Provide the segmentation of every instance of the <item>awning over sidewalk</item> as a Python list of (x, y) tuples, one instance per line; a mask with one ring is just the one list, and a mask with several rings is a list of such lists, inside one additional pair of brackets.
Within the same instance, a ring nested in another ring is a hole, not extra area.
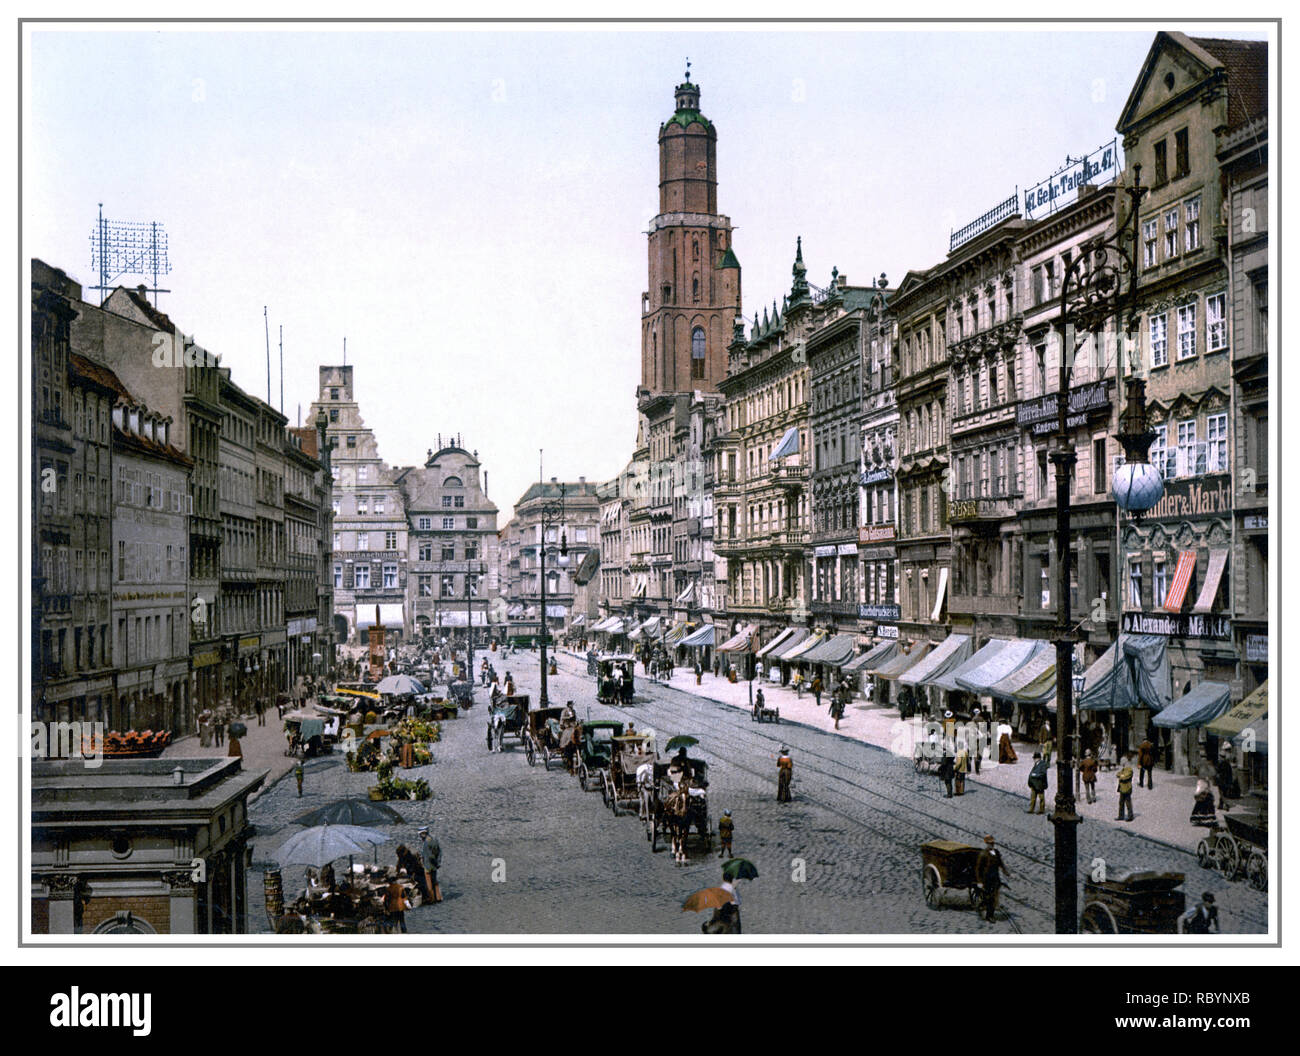
[(931, 677), (936, 677), (954, 669), (970, 657), (972, 650), (971, 636), (963, 634), (951, 634), (936, 647), (920, 662), (914, 665), (899, 678), (900, 684), (916, 685)]
[(703, 647), (712, 647), (715, 643), (715, 627), (711, 624), (706, 624), (683, 639), (681, 645), (694, 648)]
[(787, 659), (790, 653), (797, 649), (809, 639), (811, 633), (805, 628), (794, 628), (793, 633), (770, 652), (766, 658), (770, 661), (783, 661)]
[(841, 670), (845, 673), (865, 672), (871, 667), (887, 663), (894, 658), (899, 649), (899, 643), (895, 641), (885, 641), (877, 644), (859, 656), (847, 662)]
[(784, 650), (781, 656), (782, 661), (801, 663), (805, 661), (807, 654), (824, 642), (827, 636), (825, 632), (817, 631), (810, 634), (804, 641), (790, 649)]
[[(404, 607), (401, 602), (395, 603), (379, 603), (381, 625), (386, 628), (402, 629), (404, 622)], [(375, 604), (370, 604), (355, 606), (356, 626), (358, 630), (368, 628), (375, 625)]]
[(637, 640), (643, 637), (655, 638), (659, 635), (661, 620), (660, 616), (653, 616), (646, 620), (634, 629), (628, 633), (629, 640)]
[(790, 641), (797, 629), (795, 628), (786, 628), (759, 650), (757, 651), (756, 656), (761, 659), (766, 656), (779, 646)]
[(1266, 681), (1245, 699), (1205, 725), (1206, 732), (1215, 736), (1232, 741), (1235, 745), (1260, 754), (1266, 754), (1268, 749), (1267, 728), (1268, 700), (1268, 682)]
[(592, 633), (603, 633), (616, 635), (624, 633), (624, 623), (621, 618), (610, 616), (598, 623), (591, 629)]
[(944, 672), (924, 678), (921, 684), (936, 687), (953, 692), (961, 690), (955, 679), (958, 674), (975, 670), (998, 653), (1006, 643), (1006, 639), (992, 639), (977, 650), (963, 662)]
[(717, 648), (717, 652), (748, 652), (750, 642), (756, 626), (751, 624), (743, 627), (740, 631)]
[(1153, 724), (1164, 728), (1177, 729), (1198, 728), (1217, 718), (1227, 711), (1230, 705), (1230, 687), (1223, 683), (1204, 680), (1152, 719)]
[(878, 677), (891, 680), (896, 679), (918, 662), (931, 650), (931, 642), (915, 643), (909, 653), (900, 652), (882, 666), (869, 670)]
[(1032, 704), (1054, 704), (1056, 688), (1056, 650), (1054, 644), (1046, 643), (1026, 663), (990, 687), (989, 692), (994, 697)]
[[(467, 626), (467, 612), (456, 610), (443, 610), (438, 615), (438, 625), (442, 627), (463, 628)], [(486, 626), (486, 613), (481, 611), (473, 611), (473, 626), (478, 627)]]
[(979, 665), (954, 672), (955, 681), (961, 688), (979, 695), (989, 695), (992, 686), (1017, 670), (1040, 652), (1048, 643), (1042, 640), (1022, 639), (1009, 639), (1002, 649)]
[(664, 634), (663, 639), (663, 643), (667, 646), (676, 646), (685, 638), (687, 627), (686, 623), (678, 623), (669, 628)]
[(801, 656), (799, 659), (810, 664), (822, 664), (838, 668), (853, 657), (856, 649), (856, 633), (853, 634), (838, 634), (825, 640), (817, 646)]

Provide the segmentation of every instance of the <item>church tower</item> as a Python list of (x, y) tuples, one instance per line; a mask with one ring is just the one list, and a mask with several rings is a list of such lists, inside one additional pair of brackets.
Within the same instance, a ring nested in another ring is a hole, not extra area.
[(714, 391), (725, 376), (733, 324), (741, 309), (741, 275), (739, 263), (732, 250), (730, 218), (717, 212), (716, 127), (699, 111), (700, 88), (690, 81), (689, 61), (685, 81), (675, 88), (675, 112), (659, 129), (660, 212), (651, 222), (648, 234), (648, 289), (643, 295), (642, 388), (652, 393)]

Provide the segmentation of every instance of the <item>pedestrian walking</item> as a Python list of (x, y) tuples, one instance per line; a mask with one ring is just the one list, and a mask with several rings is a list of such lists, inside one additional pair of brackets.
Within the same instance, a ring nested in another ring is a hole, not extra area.
[(1096, 784), (1098, 769), (1098, 761), (1094, 756), (1091, 750), (1085, 750), (1084, 757), (1080, 762), (1079, 767), (1082, 782), (1086, 795), (1086, 802), (1091, 803), (1096, 803)]
[(1133, 771), (1131, 755), (1126, 753), (1123, 759), (1123, 764), (1117, 775), (1117, 791), (1119, 795), (1119, 806), (1116, 820), (1133, 821), (1132, 793), (1133, 787)]
[(756, 693), (753, 708), (753, 719), (758, 720), (761, 716), (765, 707), (765, 698), (763, 690), (759, 688)]
[(237, 757), (242, 759), (243, 755), (240, 739), (232, 735), (229, 739), (229, 744), (227, 757)]
[(1030, 804), (1027, 813), (1045, 813), (1045, 794), (1048, 783), (1048, 765), (1046, 760), (1042, 758), (1041, 753), (1035, 753), (1033, 766), (1027, 780), (1027, 784), (1030, 789)]
[(265, 726), (265, 721), (266, 703), (264, 699), (260, 697), (255, 701), (255, 711), (257, 719), (257, 725), (261, 726)]
[(1148, 789), (1153, 789), (1153, 770), (1156, 752), (1155, 747), (1149, 739), (1144, 739), (1139, 746), (1138, 751), (1139, 773), (1138, 787), (1143, 787), (1144, 783)]
[(724, 810), (718, 822), (718, 829), (721, 848), (719, 857), (724, 858), (733, 857), (732, 844), (734, 832), (734, 822), (730, 810)]
[(1002, 721), (998, 727), (999, 764), (1012, 764), (1018, 762), (1018, 757), (1012, 745), (1012, 728), (1007, 722)]
[(967, 746), (970, 752), (975, 775), (980, 775), (981, 762), (988, 743), (988, 715), (978, 708), (972, 717), (970, 729), (973, 733), (975, 744), (971, 745), (967, 738)]
[(1208, 934), (1212, 927), (1215, 932), (1220, 931), (1218, 916), (1218, 911), (1213, 894), (1209, 892), (1204, 892), (1201, 901), (1181, 918), (1184, 933), (1191, 934)]
[(697, 660), (694, 665), (694, 672), (697, 686), (702, 685), (702, 680), (703, 668), (699, 661)]
[(295, 766), (294, 770), (294, 774), (297, 786), (297, 793), (298, 799), (302, 797), (303, 788), (304, 770), (302, 763), (298, 762)]
[(938, 775), (945, 785), (946, 791), (946, 798), (953, 798), (954, 792), (953, 788), (954, 780), (954, 756), (948, 752), (945, 747), (939, 766)]
[(796, 690), (797, 698), (801, 699), (804, 683), (803, 675), (801, 671), (796, 671), (793, 676), (792, 682)]
[(823, 689), (823, 684), (820, 675), (815, 675), (811, 684), (811, 688), (814, 696), (817, 707), (820, 707), (821, 701), (821, 696)]
[(417, 831), (421, 842), (421, 862), (426, 878), (426, 888), (430, 892), (432, 903), (441, 903), (443, 899), (437, 877), (437, 873), (441, 862), (441, 849), (438, 840), (431, 836), (428, 827), (422, 827)]
[(1232, 764), (1225, 751), (1221, 748), (1221, 754), (1216, 766), (1216, 782), (1218, 793), (1218, 810), (1229, 810), (1228, 799), (1240, 798), (1240, 788), (1233, 770)]
[(1052, 754), (1054, 746), (1054, 735), (1049, 722), (1045, 720), (1038, 733), (1038, 741), (1040, 745), (1040, 751), (1046, 764), (1050, 766)]
[(402, 883), (395, 877), (386, 887), (383, 900), (385, 913), (384, 924), (386, 933), (408, 933), (405, 921), (405, 910), (411, 907), (408, 903)]
[(991, 834), (984, 837), (985, 847), (977, 857), (975, 865), (975, 878), (981, 889), (985, 919), (990, 922), (994, 921), (999, 899), (1000, 889), (1003, 883), (1002, 874), (1010, 875), (1005, 862), (996, 847), (995, 840)]
[(955, 795), (960, 796), (964, 795), (966, 776), (971, 768), (970, 753), (965, 741), (961, 741), (959, 745), (953, 764), (955, 788)]
[(835, 691), (832, 700), (830, 711), (831, 716), (834, 720), (834, 729), (838, 731), (840, 721), (843, 715), (845, 709), (847, 697), (847, 691), (843, 686)]
[(793, 768), (793, 763), (788, 748), (783, 746), (780, 750), (777, 762), (778, 774), (778, 783), (777, 798), (778, 802), (789, 802), (791, 798), (791, 788)]

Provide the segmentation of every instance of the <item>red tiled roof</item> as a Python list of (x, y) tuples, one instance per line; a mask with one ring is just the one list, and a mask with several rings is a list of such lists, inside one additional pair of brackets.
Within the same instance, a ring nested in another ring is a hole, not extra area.
[(1225, 65), (1228, 82), (1228, 125), (1234, 128), (1267, 113), (1268, 95), (1268, 42), (1209, 38), (1189, 38)]
[(304, 426), (302, 427), (290, 427), (288, 431), (300, 440), (301, 450), (310, 457), (318, 458), (318, 441), (316, 429)]
[(110, 368), (72, 351), (69, 360), (71, 371), (76, 375), (102, 387), (106, 388), (135, 403), (134, 398)]

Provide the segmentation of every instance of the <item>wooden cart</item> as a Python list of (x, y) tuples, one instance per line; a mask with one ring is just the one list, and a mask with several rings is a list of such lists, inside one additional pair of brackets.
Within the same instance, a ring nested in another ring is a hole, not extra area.
[(1141, 870), (1113, 872), (1104, 880), (1084, 880), (1084, 906), (1081, 917), (1080, 931), (1093, 934), (1168, 934), (1179, 932), (1179, 920), (1185, 909), (1185, 894), (1178, 888), (1184, 883), (1184, 873)]
[(933, 909), (942, 908), (941, 896), (945, 890), (965, 890), (971, 907), (979, 906), (982, 896), (982, 890), (976, 879), (975, 868), (980, 848), (949, 840), (933, 840), (921, 845), (922, 861), (921, 873), (922, 893), (927, 906)]
[(1267, 850), (1268, 844), (1267, 813), (1260, 811), (1233, 811), (1223, 815), (1223, 826), (1217, 825), (1198, 843), (1197, 858), (1202, 867), (1218, 869), (1228, 880), (1244, 874), (1253, 888), (1262, 891), (1267, 890), (1268, 882)]

